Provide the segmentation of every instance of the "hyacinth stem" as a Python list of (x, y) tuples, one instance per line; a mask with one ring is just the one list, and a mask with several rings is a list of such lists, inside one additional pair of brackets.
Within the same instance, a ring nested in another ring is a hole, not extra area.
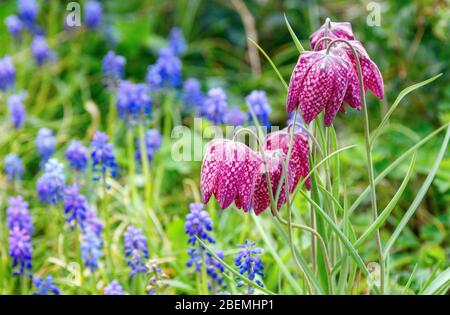
[(173, 92), (168, 92), (165, 97), (163, 103), (164, 123), (163, 129), (164, 143), (168, 143), (170, 139), (172, 128), (172, 116), (171, 103), (172, 105), (174, 99), (174, 95)]
[(115, 122), (117, 114), (116, 97), (116, 89), (115, 89), (110, 92), (108, 119), (108, 129), (107, 133), (111, 140), (114, 139), (114, 130)]
[[(334, 39), (327, 47), (326, 53), (328, 53), (332, 45), (338, 42), (344, 43), (351, 49), (356, 61), (358, 77), (360, 87), (360, 91), (364, 121), (365, 141), (367, 160), (367, 166), (369, 178), (372, 209), (372, 215), (374, 222), (378, 216), (376, 194), (376, 190), (374, 176), (371, 145), (370, 138), (370, 130), (368, 112), (365, 95), (364, 83), (359, 56), (355, 49), (347, 40), (341, 39)], [(380, 230), (377, 227), (376, 232), (376, 245), (378, 254), (380, 270), (380, 293), (384, 295), (385, 281), (385, 264), (383, 251), (381, 241)]]
[(128, 162), (129, 172), (128, 181), (130, 189), (130, 193), (132, 202), (136, 204), (137, 193), (136, 188), (135, 179), (136, 175), (135, 160), (135, 153), (134, 142), (133, 129), (130, 127), (128, 127), (127, 134), (127, 142)]
[(102, 208), (103, 216), (105, 220), (105, 229), (106, 245), (109, 268), (113, 273), (114, 271), (114, 266), (112, 250), (112, 240), (111, 231), (112, 229), (110, 220), (109, 203), (109, 199), (107, 191), (108, 189), (106, 177), (106, 174), (103, 174), (102, 179), (102, 187), (103, 191), (102, 202)]
[(200, 294), (204, 295), (208, 295), (208, 285), (207, 280), (208, 282), (207, 276), (206, 263), (206, 259), (205, 255), (206, 255), (205, 251), (199, 243), (198, 245), (201, 255), (202, 259), (201, 274), (201, 290)]

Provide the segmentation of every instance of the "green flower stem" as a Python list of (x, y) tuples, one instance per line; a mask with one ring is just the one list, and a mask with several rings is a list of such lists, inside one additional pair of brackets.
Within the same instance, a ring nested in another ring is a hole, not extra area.
[(203, 295), (208, 295), (208, 285), (207, 281), (208, 281), (207, 277), (206, 264), (205, 250), (203, 250), (199, 242), (198, 246), (202, 257), (201, 277), (201, 290), (200, 294)]
[(113, 274), (114, 270), (114, 266), (112, 248), (112, 244), (113, 242), (111, 232), (112, 228), (110, 218), (111, 214), (109, 210), (109, 201), (107, 181), (106, 177), (106, 173), (102, 175), (102, 186), (103, 192), (102, 201), (102, 205), (101, 207), (105, 221), (105, 227), (106, 247), (107, 251), (106, 256), (107, 256), (109, 271), (110, 269)]
[(135, 154), (133, 129), (130, 127), (128, 127), (127, 134), (127, 141), (128, 163), (128, 168), (129, 172), (128, 177), (128, 181), (130, 189), (130, 194), (133, 204), (136, 204), (137, 197), (137, 193), (135, 180), (136, 176), (135, 159)]
[(116, 89), (114, 89), (114, 90), (110, 92), (110, 99), (108, 117), (108, 131), (107, 133), (112, 141), (114, 138), (114, 128), (117, 114), (116, 97)]

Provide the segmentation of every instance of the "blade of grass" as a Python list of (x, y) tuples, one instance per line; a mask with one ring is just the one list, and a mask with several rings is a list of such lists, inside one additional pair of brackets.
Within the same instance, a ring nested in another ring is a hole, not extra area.
[(301, 44), (299, 40), (289, 23), (287, 17), (285, 13), (284, 12), (284, 17), (286, 25), (293, 40), (300, 54), (305, 50)]
[(402, 291), (401, 295), (405, 295), (407, 290), (408, 290), (411, 284), (415, 274), (417, 270), (418, 264), (415, 264), (415, 265), (411, 274), (405, 286)]
[(388, 254), (392, 246), (420, 204), (432, 182), (436, 174), (441, 162), (444, 157), (446, 150), (450, 137), (450, 125), (449, 125), (443, 142), (440, 149), (438, 156), (425, 181), (416, 196), (416, 197), (410, 207), (406, 212), (404, 216), (397, 227), (385, 246), (384, 253), (386, 255)]

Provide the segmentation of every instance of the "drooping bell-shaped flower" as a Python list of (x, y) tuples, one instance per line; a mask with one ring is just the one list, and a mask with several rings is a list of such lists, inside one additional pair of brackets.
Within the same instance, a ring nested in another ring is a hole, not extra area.
[(237, 208), (243, 208), (246, 212), (250, 209), (252, 197), (256, 180), (259, 173), (262, 161), (260, 156), (244, 144), (226, 139), (215, 139), (208, 144), (204, 158), (201, 171), (201, 180), (200, 184), (203, 202), (207, 203), (213, 193), (219, 202), (221, 208), (225, 209), (234, 201)]
[(312, 50), (321, 50), (327, 47), (327, 45), (330, 43), (326, 41), (321, 41), (317, 47), (316, 46), (319, 41), (324, 37), (328, 37), (332, 39), (341, 38), (349, 40), (354, 40), (354, 35), (353, 35), (351, 23), (347, 22), (331, 22), (328, 18), (323, 25), (315, 32), (310, 36), (310, 44)]
[(299, 106), (305, 123), (309, 124), (320, 112), (325, 111), (325, 115), (324, 122), (326, 126), (331, 125), (343, 101), (348, 85), (348, 79), (352, 70), (348, 62), (340, 57), (321, 51), (317, 52), (307, 51), (301, 54), (290, 79), (287, 101), (287, 112), (291, 113)]
[[(289, 171), (288, 174), (293, 174), (289, 179), (290, 191), (292, 194), (300, 179), (300, 177), (304, 178), (310, 173), (309, 164), (309, 141), (307, 135), (297, 128), (294, 132), (292, 148), (288, 167)], [(288, 155), (291, 133), (290, 127), (282, 130), (268, 134), (266, 137), (264, 146), (266, 150), (274, 150), (281, 149), (286, 156)], [(311, 188), (310, 177), (305, 181), (305, 185), (308, 190)]]
[[(347, 41), (355, 50), (358, 55), (361, 67), (363, 77), (364, 89), (365, 91), (370, 90), (380, 99), (384, 99), (384, 82), (380, 71), (375, 63), (371, 59), (362, 44), (356, 40)], [(357, 61), (350, 47), (345, 43), (339, 42), (331, 47), (330, 52), (335, 55), (345, 59), (353, 66), (353, 70), (349, 78), (349, 83), (344, 101), (345, 100), (351, 107), (360, 109), (361, 103), (358, 77), (357, 70)]]

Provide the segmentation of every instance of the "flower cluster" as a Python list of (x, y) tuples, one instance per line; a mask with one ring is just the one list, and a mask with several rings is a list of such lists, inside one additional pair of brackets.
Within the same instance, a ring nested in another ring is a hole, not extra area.
[[(204, 204), (208, 202), (213, 193), (223, 209), (228, 207), (234, 202), (236, 207), (248, 212), (252, 207), (257, 215), (270, 206), (270, 195), (267, 183), (266, 168), (263, 162), (262, 153), (267, 163), (267, 170), (272, 188), (272, 193), (275, 197), (279, 185), (281, 185), (281, 192), (278, 201), (278, 210), (286, 202), (284, 182), (280, 183), (281, 177), (289, 149), (290, 135), (289, 128), (280, 131), (268, 134), (265, 139), (264, 152), (257, 153), (243, 143), (222, 139), (215, 139), (208, 144), (202, 165), (200, 186)], [(301, 131), (294, 130), (293, 147), (288, 165), (287, 173), (289, 186), (289, 192), (293, 192), (301, 177), (305, 178), (309, 172), (308, 152), (309, 148), (308, 139)], [(305, 183), (307, 188), (310, 189), (310, 183), (308, 178)]]
[(99, 268), (98, 263), (99, 258), (103, 256), (102, 249), (103, 243), (101, 237), (93, 231), (86, 230), (82, 235), (82, 239), (80, 249), (81, 247), (81, 257), (85, 265), (85, 266), (89, 268), (92, 273)]
[(113, 51), (109, 51), (103, 59), (102, 63), (102, 67), (103, 79), (109, 88), (115, 87), (119, 81), (123, 79), (124, 75), (126, 60), (123, 56), (117, 55)]
[(181, 61), (177, 55), (169, 48), (162, 48), (159, 52), (159, 56), (155, 64), (148, 66), (146, 80), (149, 86), (152, 91), (158, 91), (164, 89), (179, 88), (181, 85), (181, 74), (182, 66)]
[(214, 88), (209, 90), (200, 110), (200, 115), (205, 118), (216, 124), (223, 123), (223, 118), (227, 110), (228, 104), (227, 100), (227, 96), (225, 92), (222, 88)]
[(65, 220), (69, 223), (72, 229), (74, 229), (77, 223), (83, 228), (85, 225), (87, 217), (88, 205), (86, 196), (80, 194), (79, 187), (76, 183), (75, 185), (67, 186), (64, 190), (64, 214), (67, 216)]
[(14, 94), (9, 96), (7, 102), (8, 102), (8, 106), (10, 117), (12, 123), (14, 128), (17, 129), (21, 128), (25, 120), (26, 112), (24, 107), (23, 102), (27, 94), (23, 93), (19, 93), (21, 94)]
[[(254, 90), (246, 97), (246, 101), (247, 105), (253, 112), (261, 125), (270, 127), (269, 116), (271, 112), (271, 108), (265, 91), (259, 90)], [(252, 121), (251, 113), (249, 110), (249, 120)]]
[[(263, 284), (261, 280), (257, 278), (257, 275), (264, 278), (264, 266), (261, 259), (259, 255), (261, 255), (263, 250), (260, 248), (255, 248), (256, 242), (251, 243), (247, 239), (243, 245), (238, 245), (239, 251), (235, 258), (235, 266), (239, 268), (239, 273), (242, 275), (246, 275), (249, 280), (255, 281), (258, 285), (263, 286)], [(249, 294), (252, 294), (254, 289), (253, 287), (249, 286), (248, 288)], [(241, 280), (238, 284), (238, 287), (242, 287), (244, 283)]]
[(56, 56), (54, 51), (51, 50), (48, 45), (44, 36), (35, 36), (31, 45), (31, 50), (34, 57), (38, 65), (42, 65), (47, 62), (54, 60)]
[(121, 81), (118, 87), (117, 96), (117, 106), (119, 115), (125, 122), (131, 126), (137, 123), (142, 122), (145, 118), (150, 116), (151, 110), (152, 101), (149, 95), (149, 89), (144, 83), (136, 84), (129, 81)]
[(24, 25), (23, 23), (17, 15), (10, 15), (5, 19), (5, 23), (7, 27), (8, 31), (12, 36), (17, 38), (20, 34), (22, 31), (24, 27)]
[(247, 118), (244, 112), (242, 111), (237, 107), (232, 107), (224, 116), (224, 123), (233, 126), (239, 126), (243, 125), (246, 121)]
[(63, 172), (64, 168), (63, 164), (52, 158), (45, 165), (44, 173), (37, 181), (36, 188), (41, 202), (49, 204), (57, 204), (61, 199), (63, 201), (66, 178)]
[(91, 144), (92, 147), (91, 156), (93, 163), (93, 171), (102, 173), (100, 175), (105, 175), (106, 171), (109, 170), (112, 176), (116, 176), (118, 166), (114, 154), (113, 150), (114, 148), (113, 144), (109, 143), (109, 138), (104, 132), (97, 131), (94, 135)]
[[(162, 143), (163, 138), (162, 136), (157, 129), (148, 129), (145, 134), (145, 142), (147, 158), (150, 161), (152, 161), (156, 152), (160, 147)], [(141, 152), (140, 150), (136, 150), (136, 157), (138, 161), (141, 161)], [(139, 149), (140, 145), (140, 139), (136, 139), (136, 145)]]
[(42, 165), (45, 165), (45, 163), (53, 153), (55, 149), (56, 142), (56, 138), (54, 137), (53, 132), (49, 129), (45, 128), (41, 128), (38, 132), (35, 143), (36, 145), (37, 150), (42, 162), (43, 162)]
[(205, 96), (201, 89), (200, 83), (197, 79), (193, 78), (189, 78), (183, 82), (183, 96), (184, 110), (187, 111), (194, 109), (198, 112), (201, 108), (205, 99)]
[(295, 109), (300, 108), (304, 122), (308, 124), (324, 110), (324, 122), (327, 127), (331, 125), (338, 111), (345, 112), (343, 101), (355, 109), (360, 109), (362, 105), (360, 90), (358, 67), (361, 66), (361, 74), (363, 81), (363, 91), (370, 89), (381, 100), (384, 96), (384, 86), (382, 76), (376, 64), (372, 61), (361, 43), (355, 40), (350, 23), (333, 23), (328, 20), (309, 38), (313, 51), (306, 51), (301, 54), (291, 76), (286, 104), (287, 112), (291, 114)]
[(33, 228), (31, 217), (29, 212), (28, 203), (24, 200), (22, 196), (14, 197), (9, 198), (9, 206), (7, 209), (7, 224), (8, 228), (12, 230), (16, 227), (27, 232), (27, 233), (31, 235)]
[(51, 275), (47, 275), (44, 279), (40, 276), (33, 279), (33, 284), (37, 289), (38, 290), (33, 292), (33, 295), (49, 295), (51, 294), (56, 295), (60, 295), (60, 293), (59, 289), (54, 283), (53, 277)]
[(12, 181), (17, 180), (21, 178), (24, 171), (24, 167), (22, 161), (18, 155), (14, 153), (10, 153), (5, 157), (4, 168), (8, 181)]
[(184, 53), (185, 52), (187, 48), (185, 40), (183, 35), (180, 29), (176, 27), (172, 28), (169, 34), (168, 45), (169, 49), (176, 55), (180, 55)]
[(88, 149), (79, 141), (74, 140), (70, 144), (65, 152), (65, 156), (68, 161), (71, 168), (77, 171), (82, 171), (86, 169), (88, 162)]
[(117, 280), (113, 280), (111, 283), (104, 288), (104, 295), (125, 295), (126, 293), (123, 288)]
[(17, 7), (20, 18), (25, 24), (25, 25), (30, 26), (34, 25), (36, 21), (38, 13), (38, 6), (36, 0), (18, 0), (17, 3)]
[[(212, 282), (207, 286), (211, 289), (214, 283), (224, 288), (227, 286), (225, 285), (223, 273), (225, 269), (223, 265), (212, 256), (209, 252), (201, 251), (197, 248), (191, 246), (188, 250), (189, 259), (186, 264), (188, 268), (194, 266), (196, 272), (201, 272), (203, 263), (203, 259), (202, 255), (205, 255), (204, 260), (205, 258), (206, 272)], [(221, 251), (216, 251), (215, 253), (220, 259), (224, 260), (224, 253)]]
[(99, 27), (102, 21), (103, 17), (103, 10), (101, 5), (100, 2), (93, 0), (89, 1), (87, 1), (84, 6), (84, 13), (86, 26), (89, 28), (94, 29)]
[(213, 243), (215, 242), (213, 238), (208, 234), (208, 231), (212, 231), (212, 221), (207, 211), (204, 210), (204, 205), (201, 203), (190, 203), (190, 212), (186, 216), (185, 226), (185, 230), (186, 234), (190, 236), (188, 242), (193, 245), (195, 245), (197, 241), (197, 237), (200, 239)]
[(12, 62), (12, 58), (10, 56), (6, 56), (2, 58), (0, 58), (0, 89), (5, 92), (15, 86), (16, 71)]
[(124, 237), (124, 244), (125, 256), (127, 259), (127, 265), (132, 269), (131, 276), (133, 276), (138, 273), (146, 273), (145, 260), (149, 258), (149, 253), (147, 247), (147, 241), (141, 229), (136, 228), (133, 226), (129, 226), (125, 232)]

